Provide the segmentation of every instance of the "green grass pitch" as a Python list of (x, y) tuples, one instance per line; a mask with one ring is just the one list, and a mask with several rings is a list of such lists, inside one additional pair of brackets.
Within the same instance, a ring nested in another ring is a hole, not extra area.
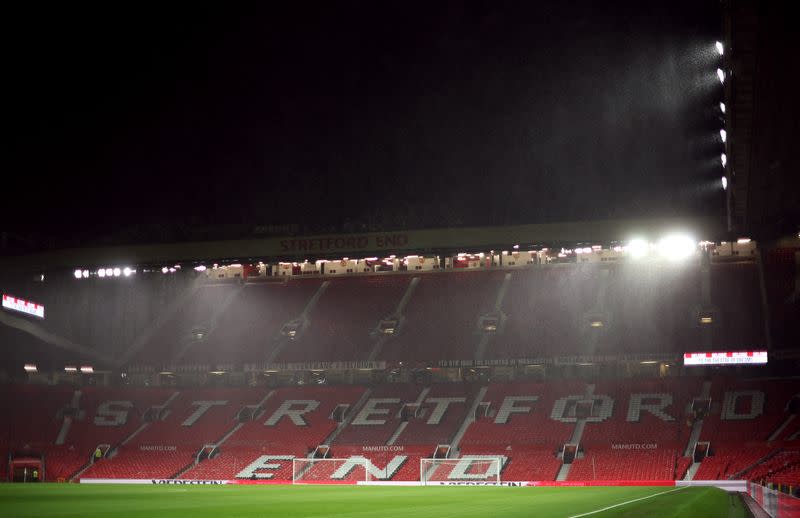
[[(310, 486), (213, 486), (32, 484), (24, 485), (0, 484), (0, 516), (4, 517), (188, 517), (193, 518), (226, 516), (241, 517), (333, 517), (356, 516), (360, 518), (398, 516), (421, 518), (505, 516), (514, 517), (567, 517), (584, 514), (593, 517), (623, 516), (628, 517), (746, 517), (740, 498), (730, 496), (721, 490), (707, 487), (675, 488), (663, 487), (442, 487)], [(617, 507), (591, 513), (612, 506)]]

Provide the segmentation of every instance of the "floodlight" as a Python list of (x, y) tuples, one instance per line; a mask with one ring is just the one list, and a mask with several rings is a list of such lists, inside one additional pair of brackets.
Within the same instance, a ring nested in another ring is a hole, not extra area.
[(194, 268), (194, 270), (198, 272), (202, 272), (206, 270), (206, 267), (203, 265), (199, 265)]
[(89, 276), (89, 271), (87, 270), (83, 270), (82, 273), (83, 278), (88, 278)]
[(163, 274), (169, 273), (167, 272), (169, 271), (168, 267), (165, 266), (164, 268), (163, 266), (161, 270)]
[(726, 176), (724, 176), (721, 178), (721, 182), (723, 190), (726, 190), (728, 185), (728, 181)]
[(77, 372), (77, 367), (73, 366), (65, 366), (64, 369), (65, 372), (69, 372), (72, 373)]
[(119, 277), (121, 275), (121, 271), (120, 268), (117, 267), (113, 269), (113, 274), (115, 277)]
[(727, 163), (727, 155), (724, 153), (722, 153), (720, 157), (723, 168), (726, 167)]
[(125, 267), (123, 270), (123, 274), (125, 277), (129, 277), (134, 271), (129, 267)]
[(720, 136), (723, 143), (725, 143), (727, 139), (727, 133), (725, 129), (720, 129)]
[(687, 235), (681, 234), (674, 234), (663, 237), (658, 244), (658, 251), (665, 257), (675, 260), (679, 260), (684, 259), (692, 255), (696, 246), (696, 241)]
[(725, 75), (724, 71), (720, 68), (718, 68), (717, 71), (717, 76), (722, 84), (725, 80)]
[(37, 372), (38, 370), (37, 366), (34, 364), (29, 363), (24, 365), (24, 371), (27, 372)]
[(724, 114), (726, 113), (726, 106), (724, 102), (720, 102), (720, 104), (719, 104), (721, 112)]
[(97, 271), (97, 275), (102, 278), (105, 277), (105, 271), (104, 269), (100, 269)]
[(633, 258), (640, 258), (646, 255), (649, 247), (647, 242), (642, 239), (634, 239), (629, 242), (628, 246), (628, 250)]
[(716, 48), (719, 55), (724, 55), (724, 48), (723, 44), (720, 41), (716, 41)]
[(74, 275), (76, 279), (80, 279), (82, 275), (82, 271), (80, 269), (76, 269), (74, 272)]
[(92, 366), (81, 366), (80, 368), (80, 372), (86, 374), (90, 374), (94, 372)]
[(114, 270), (111, 268), (106, 268), (105, 271), (105, 275), (109, 277), (110, 277), (114, 274)]

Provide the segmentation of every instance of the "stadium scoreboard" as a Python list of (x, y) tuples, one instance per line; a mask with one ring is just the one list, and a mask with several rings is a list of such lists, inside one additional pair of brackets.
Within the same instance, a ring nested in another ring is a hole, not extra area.
[(719, 351), (715, 352), (700, 352), (684, 353), (684, 366), (691, 366), (714, 365), (744, 365), (742, 364), (763, 365), (768, 363), (768, 355), (767, 351), (739, 351), (735, 352), (729, 351)]
[(7, 294), (3, 294), (2, 304), (3, 308), (23, 313), (43, 319), (44, 319), (44, 305), (29, 301)]

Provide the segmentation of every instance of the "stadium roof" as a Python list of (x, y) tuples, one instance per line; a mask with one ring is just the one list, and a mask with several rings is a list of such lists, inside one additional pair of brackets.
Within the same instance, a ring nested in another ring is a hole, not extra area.
[(153, 264), (192, 261), (308, 259), (347, 255), (405, 252), (424, 252), (469, 251), (473, 248), (511, 247), (517, 243), (521, 246), (587, 243), (605, 243), (625, 241), (636, 237), (654, 238), (670, 231), (682, 231), (701, 239), (715, 239), (724, 231), (715, 222), (684, 219), (659, 219), (612, 220), (519, 225), (496, 227), (442, 228), (408, 231), (275, 237), (262, 239), (223, 240), (167, 244), (155, 244), (67, 249), (0, 259), (0, 267), (5, 271), (34, 272), (118, 264)]

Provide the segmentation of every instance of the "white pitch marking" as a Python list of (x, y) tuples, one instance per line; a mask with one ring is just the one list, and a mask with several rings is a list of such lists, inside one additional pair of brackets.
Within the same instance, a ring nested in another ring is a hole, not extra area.
[(673, 492), (684, 489), (691, 486), (683, 486), (670, 490), (654, 494), (613, 505), (600, 509), (581, 514), (571, 516), (568, 518), (577, 518), (594, 514), (625, 505), (639, 501), (651, 498)]

